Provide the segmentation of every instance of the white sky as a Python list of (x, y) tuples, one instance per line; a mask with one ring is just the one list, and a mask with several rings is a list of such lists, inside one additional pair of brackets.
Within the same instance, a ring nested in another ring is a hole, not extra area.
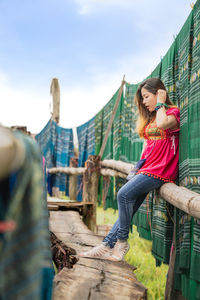
[(59, 79), (61, 94), (60, 126), (67, 128), (75, 127), (84, 123), (94, 116), (110, 99), (120, 85), (124, 74), (128, 82), (137, 83), (150, 74), (160, 61), (161, 56), (164, 56), (189, 15), (191, 11), (191, 1), (187, 0), (61, 0), (37, 0), (33, 1), (27, 0), (0, 0), (0, 86), (1, 96), (0, 123), (6, 126), (16, 125), (27, 126), (29, 131), (36, 133), (41, 131), (51, 116), (50, 105), (52, 100), (49, 92), (52, 78), (55, 77)]

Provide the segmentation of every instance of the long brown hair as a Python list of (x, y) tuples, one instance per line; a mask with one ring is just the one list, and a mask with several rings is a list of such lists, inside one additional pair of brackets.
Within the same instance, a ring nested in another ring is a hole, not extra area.
[[(149, 78), (141, 83), (135, 95), (134, 100), (138, 108), (139, 115), (138, 118), (136, 128), (138, 133), (140, 137), (144, 137), (144, 128), (151, 120), (155, 118), (156, 114), (156, 112), (155, 111), (151, 112), (150, 113), (144, 104), (143, 105), (143, 100), (141, 92), (141, 89), (144, 88), (151, 93), (155, 95), (159, 89), (164, 89), (167, 93), (167, 91), (162, 81), (158, 78)], [(170, 106), (174, 106), (169, 97), (168, 92), (167, 94), (166, 103)]]

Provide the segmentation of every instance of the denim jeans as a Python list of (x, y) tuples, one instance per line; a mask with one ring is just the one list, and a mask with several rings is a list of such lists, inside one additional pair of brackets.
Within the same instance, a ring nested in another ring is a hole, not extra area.
[(113, 248), (117, 240), (127, 240), (128, 238), (130, 228), (132, 219), (134, 215), (137, 211), (147, 195), (151, 190), (160, 188), (164, 181), (159, 179), (154, 178), (143, 174), (138, 174), (125, 184), (119, 191), (117, 195), (118, 207), (118, 211), (119, 215), (117, 220), (108, 234), (104, 239), (103, 243)]

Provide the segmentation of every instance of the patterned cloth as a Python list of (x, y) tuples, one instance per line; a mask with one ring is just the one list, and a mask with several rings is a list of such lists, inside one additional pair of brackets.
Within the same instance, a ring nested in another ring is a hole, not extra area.
[[(109, 134), (106, 146), (103, 154), (102, 159), (119, 159), (120, 146), (121, 134), (121, 110), (123, 99), (123, 92), (122, 94), (115, 117), (113, 123), (113, 125)], [(96, 155), (98, 155), (100, 151), (101, 146), (110, 120), (114, 106), (118, 96), (119, 90), (117, 90), (117, 91), (110, 100), (100, 112), (96, 115), (95, 120), (95, 151)]]
[(18, 139), (25, 149), (25, 159), (20, 169), (14, 174), (0, 182), (0, 203), (1, 207), (0, 220), (3, 221), (13, 220), (16, 224), (16, 229), (10, 232), (6, 232), (0, 235), (0, 299), (5, 300), (21, 300), (26, 299), (37, 300), (41, 299), (50, 300), (51, 298), (52, 282), (54, 274), (52, 263), (50, 247), (50, 240), (48, 226), (48, 214), (44, 190), (43, 189), (42, 158), (37, 144), (29, 137), (17, 132), (13, 134)]
[[(46, 164), (47, 168), (58, 167), (62, 167), (69, 166), (70, 158), (74, 156), (73, 134), (72, 129), (65, 129), (59, 126), (53, 121), (49, 119), (49, 121), (42, 131), (35, 137), (46, 160)], [(49, 173), (48, 177), (49, 187), (49, 192), (52, 196), (52, 190), (53, 188), (58, 197), (68, 195), (68, 175), (62, 174), (50, 175)]]
[(125, 97), (121, 111), (122, 124), (121, 129), (122, 127), (121, 134), (121, 151), (119, 159), (126, 162), (130, 162), (134, 164), (140, 159), (141, 152), (142, 150), (143, 142), (139, 137), (136, 131), (137, 109), (137, 108), (134, 102), (134, 96), (138, 87), (138, 85), (133, 85), (126, 83), (126, 90)]
[(174, 210), (173, 206), (168, 203), (163, 199), (160, 197), (158, 192), (154, 191), (152, 196), (153, 200), (152, 219), (152, 253), (156, 259), (157, 266), (161, 264), (161, 262), (169, 264), (169, 262), (171, 245), (172, 245), (173, 232), (174, 222)]
[(79, 151), (78, 166), (80, 167), (84, 167), (85, 162), (87, 159), (89, 155), (94, 155), (95, 153), (95, 118), (93, 118), (84, 124), (78, 127), (77, 127), (78, 147)]
[[(92, 119), (77, 128), (78, 146), (79, 152), (78, 163), (78, 167), (84, 167), (86, 160), (87, 160), (89, 155), (94, 155), (95, 153), (95, 118), (92, 118)], [(83, 176), (78, 176), (78, 193), (77, 197), (78, 201), (82, 201), (82, 189), (83, 191), (82, 180)]]
[[(117, 111), (113, 123), (113, 125), (109, 134), (106, 146), (103, 154), (102, 159), (114, 159), (118, 160), (120, 156), (121, 146), (120, 148), (121, 142), (121, 110), (123, 102), (123, 92), (117, 109)], [(112, 113), (114, 106), (118, 96), (119, 90), (117, 91), (103, 109), (96, 115), (95, 120), (95, 154), (98, 155), (100, 151), (103, 141)], [(106, 207), (112, 207), (116, 208), (117, 204), (115, 199), (115, 182), (114, 178), (111, 178), (109, 186), (106, 189), (106, 193), (104, 187), (105, 185), (103, 181), (103, 176), (100, 179), (98, 200), (100, 204), (105, 197)]]
[[(179, 173), (180, 185), (184, 186), (196, 192), (200, 192), (200, 138), (199, 134), (200, 122), (199, 116), (200, 106), (200, 82), (199, 75), (200, 65), (199, 61), (200, 45), (200, 1), (197, 1), (194, 8), (182, 29), (177, 39), (179, 50), (178, 54), (179, 72), (179, 84), (178, 91), (180, 96), (181, 118), (181, 132), (180, 141), (181, 145), (180, 152), (180, 164)], [(176, 254), (175, 287), (180, 290), (185, 298), (192, 299), (200, 299), (200, 278), (199, 267), (200, 261), (199, 232), (199, 220), (193, 218), (178, 209), (176, 215), (177, 226), (176, 241)]]

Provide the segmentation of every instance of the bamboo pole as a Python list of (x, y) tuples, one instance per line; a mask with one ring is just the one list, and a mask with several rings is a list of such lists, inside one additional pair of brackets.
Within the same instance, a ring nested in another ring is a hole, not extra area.
[[(58, 167), (56, 168), (52, 168), (48, 169), (48, 172), (51, 174), (56, 174), (61, 173), (71, 175), (70, 177), (75, 176), (75, 177), (79, 175), (83, 175), (86, 169), (87, 168), (83, 168), (67, 167)], [(120, 172), (116, 170), (107, 168), (101, 168), (100, 171), (100, 175), (105, 176), (113, 176), (117, 177), (126, 178), (128, 174)]]
[(127, 174), (130, 172), (133, 167), (133, 164), (127, 163), (121, 161), (111, 160), (104, 160), (100, 162), (101, 166), (101, 167), (106, 168), (110, 168), (121, 172)]
[[(77, 175), (71, 175), (69, 178), (69, 196), (71, 200), (76, 200), (77, 194)], [(72, 167), (77, 168), (78, 164), (78, 159), (73, 157), (73, 158), (70, 159), (70, 167)]]
[(86, 168), (84, 167), (74, 168), (76, 167), (57, 167), (53, 168), (50, 168), (46, 170), (51, 174), (55, 174), (60, 173), (71, 175), (83, 175), (84, 171), (85, 173)]
[(52, 95), (53, 99), (53, 109), (52, 120), (59, 124), (60, 118), (60, 90), (59, 83), (57, 78), (53, 78), (51, 83), (50, 90), (50, 94)]
[(166, 201), (170, 203), (174, 206), (182, 210), (188, 214), (196, 218), (200, 218), (200, 194), (199, 194), (188, 189), (184, 187), (177, 186), (176, 184), (170, 183), (165, 183), (160, 189), (160, 194)]
[(111, 176), (115, 177), (126, 178), (127, 176), (127, 174), (122, 173), (112, 169), (101, 168), (100, 171), (100, 175), (105, 176)]
[(113, 111), (110, 119), (109, 122), (104, 139), (99, 153), (99, 155), (101, 158), (104, 152), (105, 148), (108, 138), (109, 134), (111, 130), (113, 121), (120, 101), (123, 90), (123, 87), (125, 83), (125, 76), (124, 74), (123, 78), (119, 91), (118, 95)]

